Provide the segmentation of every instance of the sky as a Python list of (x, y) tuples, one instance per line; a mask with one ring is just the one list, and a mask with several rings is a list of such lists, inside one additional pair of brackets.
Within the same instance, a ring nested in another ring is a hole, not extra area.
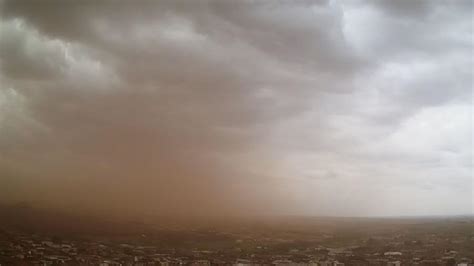
[(472, 129), (473, 11), (472, 1), (411, 0), (291, 1), (147, 1), (45, 1), (1, 0), (0, 5), (0, 203), (12, 203), (25, 201), (37, 206), (77, 211), (130, 215), (286, 215), (363, 216), (452, 215), (473, 213)]

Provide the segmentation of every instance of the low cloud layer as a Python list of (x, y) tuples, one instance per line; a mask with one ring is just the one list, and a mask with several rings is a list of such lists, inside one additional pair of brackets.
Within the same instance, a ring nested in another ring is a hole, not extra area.
[(0, 201), (5, 202), (28, 201), (36, 205), (77, 210), (132, 214), (218, 214), (390, 215), (471, 214), (473, 205), (472, 144), (472, 1), (297, 1), (293, 2), (257, 1), (117, 1), (64, 3), (60, 1), (1, 1), (0, 45)]

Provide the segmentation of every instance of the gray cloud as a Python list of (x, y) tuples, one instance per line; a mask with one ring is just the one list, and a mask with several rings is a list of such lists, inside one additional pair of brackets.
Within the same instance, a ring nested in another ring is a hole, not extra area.
[[(447, 4), (441, 2), (303, 1), (295, 3), (202, 1), (196, 2), (115, 1), (70, 3), (21, 1), (3, 1), (0, 29), (1, 86), (0, 91), (0, 169), (9, 192), (1, 193), (4, 201), (25, 199), (47, 206), (128, 213), (194, 213), (233, 214), (266, 212), (273, 213), (347, 215), (450, 214), (472, 212), (472, 27), (472, 13), (465, 11), (467, 3)], [(406, 208), (411, 200), (419, 202), (416, 208)], [(373, 198), (384, 204), (373, 204)]]

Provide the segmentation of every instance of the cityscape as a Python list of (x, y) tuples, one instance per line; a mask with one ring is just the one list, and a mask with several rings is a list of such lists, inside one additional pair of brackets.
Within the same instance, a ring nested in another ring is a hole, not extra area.
[(459, 266), (473, 265), (474, 221), (472, 217), (390, 218), (271, 217), (249, 218), (237, 221), (213, 220), (197, 222), (192, 225), (179, 222), (157, 225), (142, 223), (121, 223), (90, 220), (79, 225), (73, 217), (65, 217), (55, 214), (58, 221), (72, 225), (55, 231), (57, 223), (47, 219), (48, 213), (39, 213), (29, 209), (7, 208), (7, 212), (2, 212), (9, 222), (0, 223), (0, 265), (302, 265), (326, 266), (361, 265), (396, 266), (402, 265)]

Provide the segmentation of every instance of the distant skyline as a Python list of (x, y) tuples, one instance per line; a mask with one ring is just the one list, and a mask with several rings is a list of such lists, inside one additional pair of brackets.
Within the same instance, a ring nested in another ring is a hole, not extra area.
[(73, 211), (130, 215), (298, 215), (321, 216), (412, 216), (473, 214), (473, 76), (473, 1), (384, 0), (322, 1), (97, 1), (44, 1), (0, 0), (0, 204), (26, 201), (36, 206)]

